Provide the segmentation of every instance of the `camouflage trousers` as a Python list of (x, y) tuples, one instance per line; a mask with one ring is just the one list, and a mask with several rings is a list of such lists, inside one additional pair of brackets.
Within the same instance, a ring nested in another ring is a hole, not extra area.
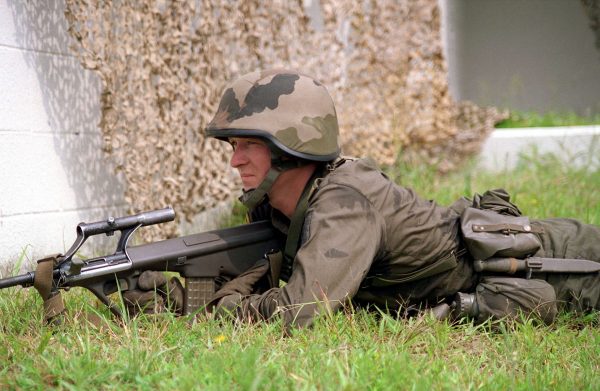
[[(548, 323), (553, 320), (558, 310), (584, 312), (593, 309), (600, 310), (600, 273), (578, 274), (574, 273), (566, 274), (560, 273), (534, 274), (530, 280), (526, 280), (524, 275), (520, 276), (505, 274), (478, 275), (473, 269), (471, 257), (465, 257), (460, 259), (457, 267), (449, 272), (441, 273), (422, 280), (359, 291), (355, 298), (358, 305), (362, 303), (370, 303), (382, 308), (394, 309), (399, 306), (428, 306), (432, 301), (439, 303), (439, 298), (454, 298), (457, 292), (475, 294), (479, 309), (479, 313), (476, 317), (479, 322), (490, 318), (497, 319), (515, 315), (522, 311), (526, 314), (537, 313)], [(584, 259), (600, 262), (600, 227), (583, 223), (573, 219), (556, 218), (558, 219), (531, 220), (531, 224), (541, 226), (544, 232), (537, 234), (543, 246), (534, 256), (540, 257), (574, 259)]]
[[(543, 246), (535, 255), (541, 257), (576, 259), (587, 259), (600, 263), (600, 226), (585, 224), (573, 219), (555, 218), (555, 219), (532, 220), (532, 225), (537, 225), (543, 227), (543, 233), (538, 234)], [(574, 274), (549, 274), (535, 277), (545, 279), (555, 290), (559, 309), (570, 311), (581, 312), (593, 309), (600, 310), (600, 273)]]

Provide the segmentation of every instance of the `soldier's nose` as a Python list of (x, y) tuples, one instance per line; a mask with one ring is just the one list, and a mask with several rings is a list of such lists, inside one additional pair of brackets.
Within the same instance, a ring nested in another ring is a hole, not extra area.
[(230, 160), (230, 165), (234, 168), (236, 168), (246, 163), (247, 161), (247, 156), (243, 153), (241, 148), (236, 148), (233, 153)]

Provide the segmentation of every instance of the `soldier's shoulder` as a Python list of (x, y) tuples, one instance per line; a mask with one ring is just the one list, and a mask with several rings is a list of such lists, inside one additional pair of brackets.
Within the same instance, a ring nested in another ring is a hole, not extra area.
[(378, 189), (382, 189), (390, 186), (389, 181), (381, 172), (375, 163), (369, 159), (348, 159), (333, 169), (327, 172), (325, 176), (319, 180), (315, 193), (323, 193), (334, 194), (330, 192), (335, 190), (335, 194), (346, 193), (355, 193), (354, 196), (370, 199), (374, 196), (373, 192), (378, 192)]
[(345, 158), (343, 163), (328, 172), (324, 179), (324, 183), (331, 183), (353, 185), (366, 185), (369, 181), (376, 180), (387, 180), (377, 165), (371, 158)]

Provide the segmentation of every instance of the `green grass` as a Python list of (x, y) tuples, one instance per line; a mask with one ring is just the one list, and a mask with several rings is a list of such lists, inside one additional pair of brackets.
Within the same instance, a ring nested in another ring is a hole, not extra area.
[(534, 112), (528, 112), (512, 111), (509, 118), (497, 124), (495, 128), (510, 128), (533, 127), (577, 126), (588, 125), (595, 125), (600, 124), (600, 114), (585, 116), (581, 116), (573, 112), (549, 112), (542, 114)]
[(222, 228), (231, 227), (247, 223), (248, 221), (247, 213), (247, 209), (243, 205), (242, 203), (236, 200), (234, 203), (230, 214), (221, 217), (219, 224)]
[(552, 154), (540, 154), (533, 149), (529, 154), (520, 156), (516, 169), (496, 172), (487, 172), (478, 170), (472, 165), (461, 171), (441, 177), (434, 168), (422, 166), (417, 167), (397, 166), (387, 170), (391, 178), (404, 186), (413, 188), (420, 194), (443, 205), (448, 205), (461, 196), (471, 197), (476, 192), (481, 194), (487, 189), (504, 188), (511, 194), (511, 201), (516, 203), (524, 214), (535, 218), (558, 217), (575, 217), (592, 224), (600, 225), (600, 161), (600, 144), (596, 143), (590, 146), (587, 158), (579, 157), (581, 162), (586, 162), (580, 167), (574, 167)]
[[(249, 390), (264, 389), (349, 390), (378, 389), (453, 390), (457, 389), (510, 390), (549, 389), (557, 390), (596, 389), (600, 383), (600, 317), (598, 313), (578, 317), (563, 313), (553, 326), (541, 326), (529, 322), (474, 325), (467, 322), (454, 326), (425, 317), (396, 319), (384, 313), (373, 314), (362, 311), (347, 311), (319, 319), (313, 328), (298, 330), (290, 337), (285, 337), (280, 324), (238, 325), (211, 320), (193, 323), (167, 315), (138, 318), (123, 325), (110, 321), (107, 310), (97, 304), (92, 295), (76, 288), (63, 294), (69, 313), (62, 325), (51, 328), (42, 326), (41, 301), (34, 291), (12, 288), (0, 292), (0, 389), (170, 389)], [(483, 173), (472, 169), (440, 178), (432, 168), (401, 166), (387, 170), (397, 181), (442, 204), (449, 204), (458, 197), (502, 186), (510, 192), (524, 213), (536, 217), (565, 216), (576, 217), (590, 223), (600, 224), (600, 170), (588, 170), (569, 167), (548, 156), (524, 158), (518, 170), (496, 173)], [(98, 313), (105, 319), (103, 328), (92, 326), (85, 319), (86, 313)]]

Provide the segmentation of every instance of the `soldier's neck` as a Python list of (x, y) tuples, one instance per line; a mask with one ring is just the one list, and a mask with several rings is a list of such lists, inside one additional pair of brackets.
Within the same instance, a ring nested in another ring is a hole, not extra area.
[(310, 179), (316, 168), (316, 164), (310, 164), (285, 171), (278, 177), (269, 193), (269, 202), (273, 208), (277, 209), (287, 217), (291, 219), (297, 204), (307, 183)]

